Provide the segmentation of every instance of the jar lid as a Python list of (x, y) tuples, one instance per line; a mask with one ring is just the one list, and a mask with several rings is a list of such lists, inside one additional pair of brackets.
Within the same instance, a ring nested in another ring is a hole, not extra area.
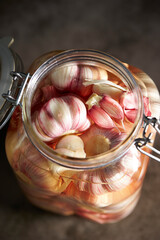
[(0, 109), (2, 109), (2, 107), (4, 104), (5, 100), (2, 96), (2, 94), (7, 92), (10, 88), (11, 83), (12, 81), (12, 77), (10, 74), (11, 71), (15, 71), (15, 63), (13, 55), (10, 49), (10, 46), (13, 44), (14, 40), (12, 37), (5, 37), (1, 39), (0, 40)]
[(13, 112), (17, 104), (15, 104), (15, 97), (19, 87), (19, 81), (14, 81), (17, 80), (17, 76), (15, 76), (15, 71), (18, 71), (22, 70), (22, 62), (16, 53), (13, 52), (10, 48), (14, 41), (15, 40), (11, 37), (5, 37), (0, 39), (0, 129), (2, 128), (9, 119)]

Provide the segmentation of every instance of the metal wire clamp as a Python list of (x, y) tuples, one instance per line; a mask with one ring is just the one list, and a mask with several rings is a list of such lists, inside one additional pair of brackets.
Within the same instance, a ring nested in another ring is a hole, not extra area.
[(147, 152), (142, 149), (144, 146), (148, 148), (153, 152), (160, 156), (160, 151), (148, 144), (153, 142), (151, 138), (152, 137), (152, 133), (149, 133), (147, 137), (146, 135), (149, 124), (150, 125), (158, 132), (159, 136), (160, 134), (160, 127), (159, 129), (160, 124), (160, 120), (156, 119), (158, 118), (148, 117), (144, 115), (143, 120), (143, 126), (144, 130), (143, 131), (142, 138), (139, 138), (135, 139), (135, 145), (138, 150), (142, 153), (155, 160), (160, 162), (160, 158), (159, 157)]
[(16, 72), (12, 72), (10, 73), (13, 78), (13, 81), (10, 88), (7, 92), (8, 93), (3, 93), (2, 96), (5, 100), (5, 101), (1, 109), (0, 116), (0, 129), (4, 128), (3, 127), (10, 118), (15, 108), (19, 105), (21, 106), (21, 99), (25, 88), (29, 78), (31, 77), (29, 73), (28, 74)]

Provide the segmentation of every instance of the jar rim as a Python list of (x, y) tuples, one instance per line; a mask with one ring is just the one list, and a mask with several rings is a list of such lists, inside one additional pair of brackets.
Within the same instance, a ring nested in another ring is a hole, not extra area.
[[(136, 138), (140, 129), (142, 125), (143, 117), (143, 113), (144, 109), (143, 104), (141, 91), (132, 74), (123, 63), (114, 57), (106, 53), (99, 51), (95, 50), (81, 49), (74, 49), (72, 50), (68, 50), (58, 54), (50, 58), (41, 65), (35, 72), (32, 76), (26, 88), (22, 101), (22, 116), (24, 127), (29, 139), (37, 150), (44, 156), (48, 159), (62, 166), (70, 168), (79, 169), (90, 169), (99, 168), (110, 164), (115, 161), (119, 160), (128, 150), (133, 143), (135, 138)], [(94, 156), (83, 158), (75, 158), (61, 155), (48, 146), (41, 140), (37, 138), (37, 136), (32, 127), (31, 116), (31, 100), (33, 95), (34, 89), (39, 80), (43, 79), (44, 75), (54, 68), (61, 64), (68, 62), (77, 61), (77, 59), (99, 62), (102, 64), (110, 64), (110, 66), (115, 67), (129, 82), (134, 89), (136, 89), (135, 93), (137, 94), (138, 104), (139, 104), (137, 116), (132, 129), (125, 139), (116, 147), (108, 151)]]

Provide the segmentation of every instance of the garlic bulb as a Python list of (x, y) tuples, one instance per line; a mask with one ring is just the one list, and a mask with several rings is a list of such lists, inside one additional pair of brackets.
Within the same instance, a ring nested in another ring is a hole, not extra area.
[(87, 115), (86, 108), (83, 102), (78, 98), (74, 96), (70, 95), (66, 95), (58, 98), (53, 98), (50, 100), (45, 104), (43, 106), (39, 112), (35, 114), (34, 122), (33, 123), (35, 131), (41, 139), (45, 141), (49, 141), (57, 137), (59, 137), (63, 135), (68, 133), (72, 133), (76, 132), (83, 131), (89, 127), (91, 122), (87, 119)]

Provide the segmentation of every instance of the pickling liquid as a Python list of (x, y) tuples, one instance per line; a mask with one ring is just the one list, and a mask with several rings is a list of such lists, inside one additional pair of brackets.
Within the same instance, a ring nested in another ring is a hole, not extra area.
[[(124, 82), (111, 71), (82, 63), (80, 64), (63, 65), (56, 69), (50, 71), (42, 80), (38, 85), (32, 99), (31, 110), (33, 129), (39, 138), (44, 142), (58, 154), (75, 158), (79, 158), (83, 161), (86, 157), (93, 157), (108, 151), (120, 145), (132, 130), (137, 113), (137, 104), (135, 95)], [(140, 153), (134, 145), (130, 147), (129, 151), (118, 160), (104, 167), (91, 170), (80, 170), (63, 167), (45, 158), (32, 144), (25, 133), (21, 117), (21, 109), (17, 107), (11, 119), (6, 139), (6, 151), (9, 162), (12, 167), (22, 189), (29, 201), (35, 205), (46, 210), (66, 215), (76, 214), (93, 220), (100, 223), (115, 222), (125, 217), (133, 210), (137, 203), (148, 163), (148, 158)], [(151, 116), (149, 98), (144, 95), (145, 114)]]

